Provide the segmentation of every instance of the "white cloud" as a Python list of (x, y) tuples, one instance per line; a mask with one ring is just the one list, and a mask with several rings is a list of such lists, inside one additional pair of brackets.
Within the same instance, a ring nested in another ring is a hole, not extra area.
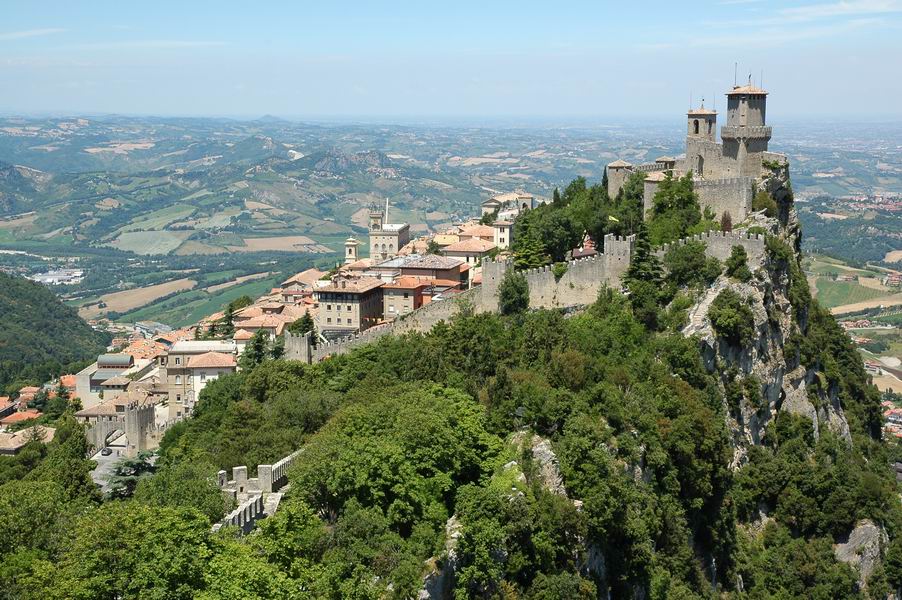
[(226, 45), (225, 41), (197, 40), (164, 40), (133, 40), (80, 44), (76, 47), (83, 49), (168, 49), (213, 47)]
[(0, 41), (11, 40), (15, 40), (54, 34), (66, 31), (65, 29), (59, 28), (43, 28), (41, 29), (37, 29), (8, 32), (0, 32)]
[(843, 0), (838, 2), (807, 5), (781, 9), (780, 14), (784, 17), (798, 21), (809, 21), (837, 17), (862, 16), (902, 12), (902, 2), (895, 0)]

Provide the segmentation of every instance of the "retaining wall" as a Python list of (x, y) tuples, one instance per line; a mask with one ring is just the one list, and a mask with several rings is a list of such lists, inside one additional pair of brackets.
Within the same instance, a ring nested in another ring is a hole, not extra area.
[(730, 256), (733, 246), (742, 246), (746, 251), (750, 268), (754, 270), (763, 265), (765, 253), (765, 236), (761, 234), (748, 234), (742, 231), (724, 232), (712, 231), (679, 240), (671, 244), (666, 244), (655, 252), (658, 257), (663, 257), (671, 247), (685, 244), (690, 241), (700, 241), (706, 244), (705, 254), (723, 261)]

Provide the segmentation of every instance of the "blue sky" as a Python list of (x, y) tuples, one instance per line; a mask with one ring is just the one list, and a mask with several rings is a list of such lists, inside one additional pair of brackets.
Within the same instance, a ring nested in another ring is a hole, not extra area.
[(563, 119), (598, 116), (669, 115), (686, 107), (691, 95), (722, 103), (738, 60), (741, 80), (753, 73), (771, 91), (770, 116), (902, 119), (902, 0), (869, 0), (773, 2), (769, 0), (724, 0), (712, 2), (542, 2), (493, 0), (445, 2), (280, 2), (116, 1), (51, 2), (37, 1), (7, 3), (0, 21), (0, 113), (104, 113), (256, 117), (265, 114), (304, 118), (372, 116), (403, 118), (544, 116)]

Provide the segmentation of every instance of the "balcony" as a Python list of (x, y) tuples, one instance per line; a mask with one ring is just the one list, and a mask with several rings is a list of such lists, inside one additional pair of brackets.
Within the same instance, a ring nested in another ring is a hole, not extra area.
[(729, 126), (725, 125), (721, 127), (721, 139), (743, 139), (758, 138), (771, 139), (772, 129), (770, 126)]

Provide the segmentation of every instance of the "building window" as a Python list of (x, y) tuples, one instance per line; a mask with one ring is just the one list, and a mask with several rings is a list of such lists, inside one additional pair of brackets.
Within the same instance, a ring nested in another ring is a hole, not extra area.
[(331, 310), (332, 308), (330, 304), (327, 304), (326, 309), (327, 310)]
[(696, 120), (694, 120), (694, 134), (699, 134), (699, 122), (696, 118)]
[(180, 357), (175, 357), (175, 365), (180, 365)]
[(176, 375), (175, 378), (175, 383), (176, 385), (180, 385), (181, 383), (181, 377), (180, 375)]
[(181, 396), (182, 395), (178, 394), (176, 396), (176, 402), (179, 403), (181, 402)]
[(205, 382), (206, 380), (206, 375), (205, 373), (201, 373), (200, 376), (200, 380), (201, 382)]
[(327, 318), (327, 323), (332, 323), (332, 321), (331, 317), (329, 318)]
[(351, 324), (351, 320), (352, 319), (348, 318), (346, 319), (346, 323), (350, 325)]
[(352, 310), (352, 308), (350, 304), (348, 305), (347, 306), (347, 310), (350, 311)]

